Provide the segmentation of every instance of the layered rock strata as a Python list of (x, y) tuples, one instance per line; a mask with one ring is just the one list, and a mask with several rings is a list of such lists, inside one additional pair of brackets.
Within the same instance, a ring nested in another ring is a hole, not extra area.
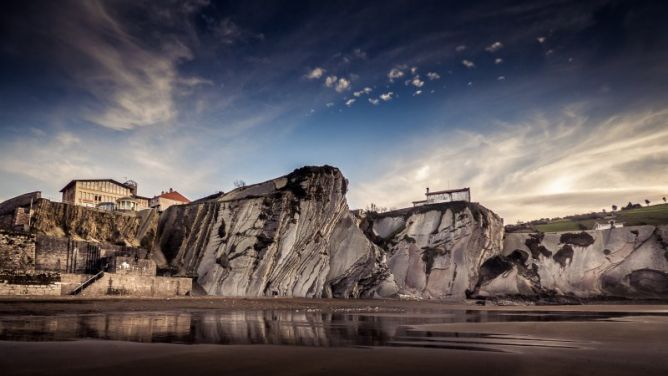
[(463, 299), (477, 284), (479, 267), (487, 259), (501, 253), (503, 234), (503, 221), (498, 215), (476, 203), (460, 202), (451, 202), (404, 209), (383, 213), (368, 213), (360, 225), (369, 238), (384, 249), (388, 258), (388, 266), (399, 289), (399, 293), (404, 296), (428, 299)]
[(286, 176), (255, 185), (240, 188), (204, 201), (188, 205), (170, 207), (161, 217), (153, 250), (154, 257), (160, 266), (172, 268), (175, 274), (194, 276), (206, 293), (216, 295), (241, 296), (350, 297), (394, 296), (398, 290), (386, 265), (384, 252), (366, 238), (357, 226), (345, 200), (347, 182), (337, 168), (325, 166), (301, 168)]

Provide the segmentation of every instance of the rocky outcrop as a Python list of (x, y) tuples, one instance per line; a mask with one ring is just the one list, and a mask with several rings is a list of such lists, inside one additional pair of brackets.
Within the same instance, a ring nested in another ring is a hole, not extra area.
[(474, 295), (485, 297), (539, 297), (570, 296), (578, 298), (668, 298), (668, 226), (637, 226), (596, 231), (587, 231), (571, 233), (506, 234), (503, 254), (489, 259), (482, 265), (479, 279)]
[(348, 183), (337, 168), (326, 166), (301, 168), (286, 176), (255, 185), (245, 187), (192, 204), (171, 207), (162, 214), (158, 227), (152, 255), (161, 267), (172, 269), (175, 274), (195, 276), (199, 284), (208, 294), (234, 296), (356, 297), (393, 296), (398, 292), (387, 267), (384, 252), (365, 237), (350, 213), (345, 198)]
[(478, 279), (478, 270), (484, 260), (502, 252), (503, 222), (501, 218), (489, 210), (476, 203), (460, 202), (452, 202), (417, 207), (382, 213), (368, 213), (360, 225), (370, 239), (385, 250), (388, 258), (388, 265), (401, 294), (405, 296), (428, 299), (463, 299), (475, 286)]
[(159, 216), (156, 210), (146, 210), (139, 212), (110, 212), (69, 204), (52, 202), (45, 199), (40, 199), (33, 203), (33, 211), (31, 229), (34, 233), (58, 237), (67, 237), (78, 240), (109, 243), (137, 247), (143, 247), (148, 248), (152, 243)]

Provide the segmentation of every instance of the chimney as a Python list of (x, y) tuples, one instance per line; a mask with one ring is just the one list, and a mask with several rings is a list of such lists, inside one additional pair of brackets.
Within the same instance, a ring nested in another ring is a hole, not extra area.
[(172, 188), (169, 188), (169, 191), (170, 193), (174, 191), (173, 190)]
[(429, 192), (429, 187), (426, 187), (426, 193), (428, 196)]

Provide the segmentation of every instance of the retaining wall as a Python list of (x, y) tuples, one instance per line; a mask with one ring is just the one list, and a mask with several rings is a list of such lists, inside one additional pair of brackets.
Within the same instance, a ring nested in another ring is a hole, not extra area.
[(0, 295), (41, 295), (39, 296), (47, 295), (51, 296), (56, 295), (61, 295), (61, 287), (58, 283), (46, 285), (22, 285), (14, 284), (0, 283)]
[(87, 296), (122, 295), (127, 296), (163, 296), (161, 297), (190, 295), (192, 288), (192, 280), (187, 278), (162, 277), (106, 273), (101, 278), (83, 291), (80, 295)]

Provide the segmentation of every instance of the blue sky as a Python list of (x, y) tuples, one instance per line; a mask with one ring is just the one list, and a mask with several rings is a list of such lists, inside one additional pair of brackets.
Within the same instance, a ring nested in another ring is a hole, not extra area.
[(3, 2), (0, 8), (0, 200), (31, 190), (42, 190), (47, 197), (59, 199), (58, 190), (72, 178), (125, 177), (138, 181), (140, 194), (150, 196), (172, 186), (192, 199), (232, 187), (237, 178), (251, 183), (273, 178), (306, 164), (329, 164), (339, 167), (350, 181), (349, 206), (362, 208), (371, 202), (388, 207), (403, 207), (422, 197), (425, 188), (472, 187), (473, 198), (501, 214), (508, 221), (563, 215), (649, 199), (655, 202), (668, 194), (668, 95), (668, 28), (662, 18), (668, 7), (652, 1), (453, 2), (445, 1), (309, 1), (260, 1), (222, 2), (201, 0), (180, 2), (117, 1)]

